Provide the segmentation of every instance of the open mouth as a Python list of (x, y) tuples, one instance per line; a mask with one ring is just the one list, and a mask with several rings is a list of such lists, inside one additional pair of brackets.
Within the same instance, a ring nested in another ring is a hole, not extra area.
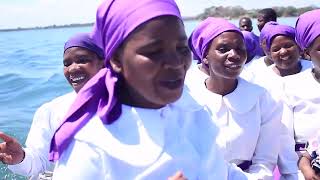
[(232, 70), (238, 70), (242, 68), (242, 66), (237, 64), (229, 64), (231, 65), (226, 65), (225, 67)]
[(160, 84), (164, 87), (171, 90), (177, 89), (182, 87), (184, 82), (183, 79), (171, 79), (173, 80), (168, 80), (160, 81)]
[(74, 75), (70, 75), (69, 80), (70, 78), (70, 82), (74, 85), (78, 85), (81, 84), (86, 81), (86, 75), (84, 74), (72, 74)]

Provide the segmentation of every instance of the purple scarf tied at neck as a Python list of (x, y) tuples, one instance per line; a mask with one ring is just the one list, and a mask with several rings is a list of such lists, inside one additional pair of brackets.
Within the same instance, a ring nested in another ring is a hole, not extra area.
[(90, 34), (88, 33), (79, 33), (68, 39), (69, 40), (65, 43), (64, 48), (64, 52), (68, 49), (74, 47), (81, 47), (89, 50), (96, 53), (97, 54), (99, 58), (104, 59), (104, 53), (102, 48), (98, 47), (90, 36)]
[(309, 11), (299, 16), (299, 18), (297, 20), (295, 29), (296, 31), (296, 41), (302, 50), (304, 50), (309, 47), (312, 43), (320, 34), (320, 9), (316, 9), (316, 10)]
[(239, 28), (234, 25), (226, 20), (221, 18), (217, 18), (209, 17), (200, 23), (192, 33), (189, 38), (188, 41), (189, 46), (193, 53), (193, 58), (199, 62), (197, 63), (201, 63), (203, 58), (205, 58), (206, 54), (205, 54), (213, 39), (215, 38), (224, 32), (230, 31), (234, 31), (237, 32), (243, 36)]
[(105, 0), (99, 7), (97, 12), (95, 25), (92, 34), (93, 39), (98, 45), (104, 49), (106, 67), (98, 72), (79, 92), (75, 101), (69, 110), (64, 120), (64, 122), (55, 133), (51, 141), (50, 153), (49, 158), (52, 161), (58, 160), (61, 155), (73, 139), (74, 136), (96, 113), (105, 124), (110, 124), (117, 120), (121, 114), (121, 104), (117, 98), (118, 96), (116, 88), (116, 83), (118, 79), (117, 75), (110, 69), (109, 60), (132, 31), (142, 24), (156, 17), (167, 15), (175, 16), (182, 20), (179, 10), (174, 0)]

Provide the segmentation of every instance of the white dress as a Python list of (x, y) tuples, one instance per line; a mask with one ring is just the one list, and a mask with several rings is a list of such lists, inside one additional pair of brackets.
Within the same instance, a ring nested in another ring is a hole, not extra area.
[[(294, 130), (293, 123), (293, 117), (291, 109), (285, 103), (282, 118), (282, 123), (283, 125), (281, 131), (281, 147), (278, 162), (278, 167), (281, 173), (283, 179), (297, 179), (297, 174), (298, 170), (297, 166), (298, 156), (295, 152)], [(286, 100), (284, 92), (284, 84), (288, 79), (293, 79), (297, 74), (282, 77), (276, 74), (273, 70), (276, 64), (272, 64), (266, 68), (263, 68), (255, 72), (254, 76), (250, 80), (250, 82), (257, 84), (267, 89), (274, 98), (278, 99), (283, 102), (287, 101)], [(300, 61), (302, 68), (300, 72), (301, 73), (313, 67), (311, 61), (304, 60), (300, 59)]]
[(36, 178), (38, 174), (43, 172), (47, 170), (52, 171), (54, 166), (48, 159), (51, 138), (56, 130), (62, 122), (64, 116), (72, 103), (75, 99), (77, 94), (75, 92), (71, 92), (55, 99), (49, 102), (44, 104), (38, 108), (34, 116), (30, 130), (26, 141), (25, 156), (24, 160), (20, 163), (15, 165), (8, 165), (9, 169), (13, 172), (25, 176), (32, 176)]
[(205, 105), (210, 109), (214, 122), (219, 126), (220, 130), (217, 140), (218, 144), (224, 150), (224, 157), (227, 161), (238, 165), (247, 160), (253, 162), (246, 174), (248, 178), (257, 179), (272, 179), (272, 172), (276, 164), (279, 151), (279, 141), (278, 137), (280, 132), (280, 123), (282, 112), (282, 108), (281, 103), (276, 102), (265, 89), (239, 78), (237, 88), (230, 94), (223, 96), (214, 93), (206, 89), (204, 82), (208, 76), (195, 67), (188, 71), (187, 76), (186, 84), (192, 94), (199, 103)]
[(75, 136), (72, 142), (63, 153), (58, 161), (54, 172), (53, 179), (64, 180), (74, 179), (81, 180), (95, 179), (96, 180), (124, 180), (143, 179), (152, 180), (156, 179), (163, 180), (173, 175), (179, 170), (190, 180), (201, 179), (207, 180), (212, 179), (239, 179), (238, 175), (243, 176), (242, 172), (232, 166), (225, 163), (219, 151), (215, 141), (218, 131), (217, 127), (212, 123), (211, 118), (205, 109), (194, 101), (185, 90), (182, 96), (177, 102), (168, 105), (160, 109), (145, 109), (122, 105), (122, 113), (118, 120), (110, 125), (104, 125), (98, 116), (94, 116)]
[(320, 128), (320, 122), (319, 118), (320, 114), (320, 85), (314, 78), (312, 74), (311, 69), (305, 71), (287, 79), (285, 83), (285, 93), (287, 97), (287, 102), (289, 106), (293, 110), (294, 122), (294, 133), (296, 141), (307, 141), (312, 138), (315, 137)]

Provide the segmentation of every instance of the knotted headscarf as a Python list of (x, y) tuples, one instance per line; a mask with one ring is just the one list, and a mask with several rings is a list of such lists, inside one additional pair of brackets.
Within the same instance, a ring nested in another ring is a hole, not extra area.
[(243, 36), (239, 28), (234, 25), (226, 20), (221, 18), (217, 18), (209, 17), (200, 23), (196, 28), (191, 34), (188, 40), (188, 42), (189, 46), (193, 53), (193, 58), (199, 62), (197, 63), (201, 63), (206, 54), (205, 54), (212, 40), (224, 32), (230, 31), (234, 31), (239, 33), (242, 37)]
[(109, 60), (131, 32), (144, 23), (156, 17), (167, 15), (175, 16), (182, 19), (178, 8), (174, 0), (105, 0), (99, 7), (97, 12), (95, 25), (92, 33), (92, 37), (98, 45), (104, 49), (106, 67), (98, 72), (79, 92), (75, 101), (69, 110), (63, 123), (53, 136), (51, 143), (49, 159), (53, 161), (59, 159), (60, 155), (68, 146), (77, 132), (96, 114), (98, 115), (105, 124), (112, 124), (121, 114), (121, 103), (118, 99), (119, 95), (117, 89), (118, 76), (110, 67)]
[(312, 43), (320, 34), (320, 9), (316, 9), (316, 10), (309, 11), (299, 16), (297, 20), (295, 29), (296, 31), (296, 41), (302, 50), (304, 50), (309, 47)]
[(90, 33), (80, 33), (76, 34), (70, 38), (68, 40), (65, 44), (64, 47), (64, 52), (68, 49), (74, 47), (81, 47), (89, 50), (96, 53), (99, 58), (104, 59), (104, 52), (102, 48), (98, 47), (91, 37), (90, 38)]

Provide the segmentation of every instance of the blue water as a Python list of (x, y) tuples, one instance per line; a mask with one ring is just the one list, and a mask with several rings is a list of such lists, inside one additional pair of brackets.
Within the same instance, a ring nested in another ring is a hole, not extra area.
[[(31, 124), (34, 112), (41, 104), (72, 90), (69, 86), (63, 75), (62, 57), (64, 42), (72, 35), (79, 32), (87, 32), (91, 30), (91, 27), (83, 27), (79, 28), (67, 28), (57, 29), (35, 30), (22, 31), (0, 32), (0, 113), (0, 130), (18, 139), (23, 145), (27, 135)], [(11, 174), (9, 170), (4, 166), (0, 164), (0, 179), (25, 179), (23, 177)], [(194, 27), (200, 22), (197, 21), (189, 21), (185, 23), (187, 34), (189, 35)], [(294, 26), (296, 18), (281, 18), (278, 22)], [(254, 20), (254, 32), (259, 35), (256, 25), (256, 20)], [(238, 20), (231, 20), (232, 23), (238, 24)]]

